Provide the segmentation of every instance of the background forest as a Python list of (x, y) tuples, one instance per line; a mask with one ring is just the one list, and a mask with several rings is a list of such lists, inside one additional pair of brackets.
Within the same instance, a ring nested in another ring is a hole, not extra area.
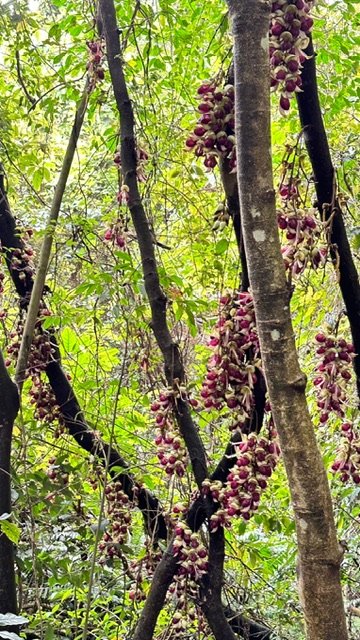
[[(69, 140), (79, 137), (59, 211), (40, 309), (22, 392), (21, 406), (13, 427), (11, 464), (12, 518), (0, 514), (0, 538), (14, 542), (19, 611), (24, 619), (20, 638), (131, 640), (170, 530), (183, 537), (181, 519), (199, 495), (186, 448), (174, 422), (167, 441), (161, 430), (171, 402), (188, 403), (205, 448), (210, 474), (228, 464), (229, 438), (237, 432), (233, 418), (250, 411), (258, 361), (248, 362), (241, 405), (230, 388), (221, 403), (211, 391), (215, 355), (228, 306), (245, 272), (231, 190), (235, 139), (231, 136), (233, 92), (232, 44), (226, 3), (209, 0), (148, 0), (115, 3), (122, 65), (134, 114), (139, 187), (151, 234), (172, 339), (179, 347), (179, 370), (185, 369), (185, 379), (169, 392), (168, 371), (156, 339), (136, 233), (128, 208), (129, 190), (122, 176), (119, 119), (95, 2), (63, 0), (0, 1), (0, 192), (0, 237), (3, 251), (0, 266), (0, 345), (9, 374), (14, 379), (24, 321), (40, 250)], [(339, 270), (325, 223), (317, 223), (314, 254), (284, 252), (291, 291), (291, 313), (301, 367), (308, 377), (307, 398), (331, 488), (337, 533), (344, 550), (341, 575), (350, 640), (360, 639), (360, 458), (352, 468), (339, 468), (347, 427), (356, 434), (358, 402), (349, 323), (339, 285)], [(226, 529), (222, 601), (228, 616), (237, 622), (236, 637), (279, 640), (304, 640), (303, 618), (297, 591), (295, 524), (285, 472), (278, 445), (258, 442), (274, 459), (257, 506), (244, 506)], [(356, 1), (318, 1), (311, 9), (313, 25), (307, 25), (315, 47), (319, 97), (343, 215), (355, 265), (359, 266), (360, 226), (358, 215), (359, 121), (358, 48), (359, 7)], [(306, 149), (294, 87), (284, 93), (281, 72), (273, 84), (271, 111), (272, 159), (283, 247), (294, 241), (286, 207), (291, 203), (308, 212), (317, 207), (313, 171)], [(193, 540), (195, 575), (187, 568), (172, 582), (153, 638), (213, 638), (192, 581), (206, 574), (208, 533), (203, 526)], [(351, 353), (342, 381), (339, 405), (324, 409), (318, 394), (323, 342), (331, 335)], [(228, 127), (220, 154), (198, 141), (208, 139), (209, 87), (221, 92), (219, 120)], [(251, 333), (255, 324), (251, 299), (244, 286), (239, 304), (248, 304), (244, 328)], [(265, 433), (274, 433), (268, 401), (264, 419)], [(206, 488), (213, 495), (221, 490), (216, 474)], [(3, 373), (0, 377), (0, 406), (7, 394)], [(0, 621), (0, 638), (20, 637), (1, 630), (10, 619)], [(56, 366), (46, 365), (55, 354)]]

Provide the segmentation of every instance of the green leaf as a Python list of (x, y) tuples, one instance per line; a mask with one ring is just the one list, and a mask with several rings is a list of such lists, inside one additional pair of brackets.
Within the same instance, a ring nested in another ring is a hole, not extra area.
[(215, 253), (216, 255), (220, 255), (226, 252), (228, 248), (229, 244), (229, 242), (227, 239), (223, 238), (217, 242), (215, 246)]
[(21, 533), (21, 529), (14, 523), (10, 522), (7, 520), (4, 520), (0, 521), (0, 528), (3, 534), (5, 534), (8, 539), (15, 544), (18, 544), (20, 537)]

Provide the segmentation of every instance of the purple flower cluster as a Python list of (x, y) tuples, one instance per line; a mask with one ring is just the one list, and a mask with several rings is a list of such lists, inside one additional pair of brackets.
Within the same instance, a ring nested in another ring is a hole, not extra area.
[(33, 259), (34, 251), (29, 241), (33, 233), (33, 229), (27, 229), (25, 230), (18, 230), (19, 234), (21, 234), (22, 248), (16, 248), (12, 250), (10, 266), (11, 271), (16, 272), (19, 279), (23, 281), (28, 277), (34, 276), (35, 271), (35, 267)]
[(179, 576), (187, 576), (191, 579), (197, 581), (208, 571), (208, 553), (200, 538), (199, 533), (193, 532), (183, 522), (178, 522), (174, 530), (173, 553), (178, 559), (179, 566), (178, 573)]
[[(50, 343), (49, 335), (42, 330), (41, 324), (44, 317), (51, 315), (47, 308), (42, 308), (39, 312), (39, 316), (35, 328), (29, 355), (27, 368), (25, 373), (25, 377), (29, 377), (38, 376), (41, 372), (45, 370), (47, 364), (51, 358), (54, 351), (53, 345)], [(11, 340), (7, 348), (8, 357), (5, 361), (6, 366), (10, 366), (12, 362), (16, 363), (18, 357), (24, 325), (22, 319), (20, 319), (15, 330), (11, 331), (9, 335)]]
[(347, 385), (352, 376), (352, 363), (354, 356), (354, 346), (343, 338), (339, 338), (320, 331), (315, 337), (317, 345), (316, 354), (320, 359), (316, 367), (316, 375), (313, 381), (316, 389), (317, 405), (321, 411), (320, 420), (320, 424), (324, 424), (328, 421), (331, 411), (341, 418), (345, 417), (345, 409), (347, 401)]
[(341, 428), (341, 432), (344, 439), (344, 443), (337, 452), (337, 456), (332, 466), (332, 471), (340, 473), (340, 480), (345, 483), (351, 479), (355, 484), (360, 484), (360, 434), (355, 431), (354, 425), (350, 422), (344, 422)]
[(270, 37), (270, 55), (271, 85), (273, 89), (280, 91), (280, 113), (285, 114), (290, 110), (290, 100), (296, 92), (301, 91), (302, 84), (301, 73), (302, 65), (306, 59), (304, 51), (308, 45), (310, 33), (313, 25), (313, 21), (309, 14), (314, 2), (302, 0), (277, 0), (272, 3), (269, 33)]
[(184, 477), (187, 461), (187, 456), (185, 448), (177, 426), (175, 422), (173, 413), (175, 400), (175, 391), (171, 389), (166, 389), (159, 394), (159, 399), (151, 405), (151, 410), (154, 415), (157, 428), (155, 443), (157, 447), (157, 455), (161, 465), (164, 467), (166, 473), (171, 477), (174, 473), (180, 477)]
[(87, 44), (89, 51), (89, 57), (88, 68), (90, 89), (93, 89), (98, 81), (102, 81), (105, 77), (105, 73), (104, 69), (102, 65), (105, 54), (104, 51), (104, 45), (103, 41), (99, 39), (87, 42)]
[(325, 225), (317, 220), (316, 215), (316, 210), (313, 208), (305, 209), (301, 207), (301, 202), (298, 187), (297, 180), (290, 179), (287, 183), (283, 182), (279, 190), (279, 194), (282, 201), (282, 206), (277, 215), (278, 226), (285, 236), (286, 240), (286, 244), (282, 247), (282, 253), (286, 269), (290, 271), (295, 276), (302, 274), (308, 265), (315, 269), (325, 264), (328, 253), (328, 247), (325, 241), (321, 241), (322, 236), (324, 236), (326, 229)]
[(64, 431), (64, 423), (60, 408), (56, 401), (55, 395), (50, 385), (43, 382), (40, 375), (34, 375), (32, 378), (32, 386), (30, 390), (30, 403), (35, 405), (34, 417), (50, 424), (57, 420), (59, 424), (54, 436), (59, 437)]
[(218, 481), (213, 482), (206, 480), (203, 484), (203, 492), (212, 496), (213, 500), (219, 503), (220, 507), (210, 518), (210, 530), (215, 531), (220, 526), (230, 527), (232, 518), (241, 516), (244, 520), (248, 520), (258, 508), (262, 492), (266, 489), (269, 479), (275, 467), (280, 453), (280, 449), (274, 434), (271, 440), (251, 432), (249, 436), (243, 435), (243, 441), (236, 448), (236, 462), (227, 477), (225, 485)]
[(249, 292), (235, 292), (234, 296), (228, 293), (220, 298), (220, 316), (213, 334), (210, 339), (209, 344), (215, 351), (208, 363), (208, 370), (201, 391), (204, 407), (208, 409), (219, 409), (226, 404), (228, 408), (236, 411), (236, 422), (233, 428), (240, 428), (244, 421), (249, 417), (253, 404), (253, 388), (256, 381), (256, 368), (260, 366), (259, 343), (256, 327), (253, 298)]
[(187, 148), (194, 151), (195, 155), (199, 157), (204, 157), (204, 165), (209, 169), (213, 169), (218, 163), (219, 158), (227, 158), (229, 162), (229, 170), (234, 172), (236, 165), (236, 159), (234, 129), (234, 86), (229, 84), (222, 88), (217, 87), (214, 82), (211, 81), (202, 83), (198, 89), (198, 96), (200, 100), (198, 110), (201, 114), (197, 124), (185, 143)]
[(352, 377), (352, 362), (355, 356), (353, 344), (343, 339), (325, 332), (320, 332), (314, 337), (317, 344), (316, 354), (319, 360), (316, 366), (316, 372), (313, 382), (316, 391), (317, 405), (321, 411), (319, 424), (326, 425), (332, 413), (342, 420), (341, 429), (341, 434), (343, 438), (343, 443), (337, 451), (337, 456), (332, 466), (332, 471), (340, 474), (340, 481), (346, 482), (352, 479), (355, 484), (360, 484), (360, 435), (356, 431), (354, 424), (345, 418), (345, 413), (349, 403), (348, 393), (349, 389), (349, 382)]
[(106, 514), (110, 522), (108, 530), (104, 534), (102, 539), (99, 544), (99, 550), (102, 554), (101, 562), (105, 562), (106, 558), (113, 558), (119, 555), (119, 546), (123, 544), (127, 541), (129, 531), (131, 523), (131, 513), (130, 509), (132, 504), (128, 497), (122, 489), (121, 483), (117, 482), (113, 482), (105, 487), (106, 505)]

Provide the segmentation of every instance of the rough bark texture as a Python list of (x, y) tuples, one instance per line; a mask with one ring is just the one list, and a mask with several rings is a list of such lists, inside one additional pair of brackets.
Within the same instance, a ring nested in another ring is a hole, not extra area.
[(305, 392), (306, 379), (299, 368), (289, 308), (290, 295), (287, 287), (277, 228), (271, 160), (268, 42), (269, 6), (262, 0), (250, 0), (246, 3), (228, 0), (232, 20), (234, 40), (235, 92), (235, 113), (237, 146), (238, 178), (242, 223), (251, 286), (253, 294), (264, 370), (275, 422), (278, 430), (294, 509), (298, 544), (299, 589), (305, 618), (307, 639), (316, 640), (345, 640), (347, 636), (339, 573), (342, 554), (336, 537), (331, 500), (327, 479), (306, 403)]
[(223, 569), (225, 550), (224, 530), (220, 528), (215, 532), (210, 534), (209, 549), (209, 568), (208, 573), (204, 576), (202, 590), (200, 594), (201, 598), (201, 607), (205, 614), (210, 627), (216, 639), (225, 640), (236, 640), (236, 636), (226, 618), (221, 600), (223, 577)]
[(332, 256), (336, 266), (339, 258), (339, 283), (348, 316), (356, 356), (354, 360), (354, 369), (356, 374), (358, 395), (360, 399), (360, 287), (359, 278), (353, 258), (345, 227), (343, 215), (337, 199), (334, 168), (332, 164), (329, 147), (322, 117), (317, 87), (315, 56), (311, 38), (309, 44), (305, 52), (309, 57), (304, 63), (302, 74), (302, 92), (297, 94), (297, 99), (301, 124), (303, 128), (305, 141), (312, 167), (320, 213), (327, 219), (334, 214), (331, 226), (330, 240), (333, 245)]
[[(10, 464), (11, 447), (13, 424), (19, 409), (19, 399), (16, 386), (11, 380), (9, 376), (1, 352), (0, 354), (0, 515), (6, 513), (11, 513), (11, 487)], [(14, 551), (13, 544), (4, 534), (0, 532), (0, 613), (17, 613), (16, 583), (15, 579), (14, 558)]]

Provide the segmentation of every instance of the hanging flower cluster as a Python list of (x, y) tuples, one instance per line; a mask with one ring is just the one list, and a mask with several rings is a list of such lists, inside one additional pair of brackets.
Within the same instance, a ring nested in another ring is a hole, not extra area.
[(167, 600), (173, 605), (175, 604), (176, 610), (173, 615), (172, 619), (171, 628), (172, 635), (176, 639), (183, 638), (196, 637), (195, 626), (196, 623), (198, 633), (202, 633), (204, 637), (210, 637), (211, 633), (203, 613), (200, 607), (197, 603), (199, 602), (199, 585), (187, 575), (175, 575), (174, 579), (168, 590)]
[(157, 449), (157, 456), (167, 475), (171, 476), (175, 474), (179, 477), (184, 477), (187, 461), (187, 454), (178, 428), (175, 421), (174, 412), (177, 392), (173, 389), (164, 389), (160, 394), (158, 400), (151, 404), (151, 410), (155, 418), (155, 423), (157, 427), (155, 442)]
[(296, 92), (301, 91), (302, 82), (301, 75), (302, 65), (306, 59), (304, 51), (308, 45), (310, 33), (313, 25), (313, 21), (309, 14), (314, 4), (312, 0), (275, 0), (272, 4), (269, 34), (270, 38), (270, 55), (271, 85), (273, 89), (280, 91), (280, 113), (285, 114), (290, 110), (290, 100)]
[(339, 418), (344, 418), (347, 399), (347, 392), (348, 382), (352, 376), (352, 363), (354, 356), (354, 349), (353, 345), (342, 338), (338, 338), (325, 332), (321, 332), (314, 336), (317, 344), (316, 355), (320, 358), (316, 368), (316, 376), (313, 381), (316, 389), (317, 405), (321, 411), (320, 420), (320, 424), (325, 424), (329, 418), (330, 412), (334, 412)]
[(234, 86), (229, 84), (222, 88), (217, 87), (214, 81), (209, 81), (202, 83), (198, 89), (199, 104), (198, 110), (201, 114), (197, 124), (185, 143), (187, 148), (194, 151), (195, 155), (199, 157), (204, 157), (204, 166), (211, 170), (217, 165), (219, 158), (228, 158), (230, 172), (235, 172), (236, 160), (234, 128)]
[(96, 40), (88, 41), (87, 44), (89, 51), (89, 60), (88, 67), (89, 79), (89, 83), (92, 90), (98, 81), (102, 81), (105, 77), (105, 73), (104, 69), (102, 65), (105, 55), (104, 50), (104, 42), (100, 39)]
[(106, 514), (110, 524), (99, 545), (99, 551), (103, 554), (100, 562), (104, 563), (107, 558), (112, 558), (120, 556), (120, 545), (124, 544), (127, 540), (131, 523), (131, 511), (132, 503), (122, 489), (121, 483), (116, 481), (106, 486), (105, 490), (106, 502)]
[(360, 484), (360, 436), (356, 431), (353, 423), (345, 419), (345, 411), (349, 403), (348, 393), (350, 381), (352, 377), (352, 362), (355, 356), (352, 343), (324, 331), (319, 333), (314, 337), (317, 345), (316, 354), (319, 361), (316, 367), (316, 372), (313, 382), (316, 391), (317, 405), (321, 411), (320, 418), (320, 424), (325, 425), (328, 421), (332, 413), (342, 420), (341, 433), (344, 441), (337, 453), (336, 459), (332, 466), (332, 470), (339, 473), (342, 483), (352, 479), (355, 484)]
[(295, 160), (291, 163), (284, 162), (283, 180), (279, 190), (279, 195), (281, 199), (281, 207), (277, 212), (278, 225), (286, 239), (286, 243), (282, 247), (282, 253), (286, 269), (294, 276), (301, 275), (308, 266), (316, 269), (325, 264), (328, 253), (328, 246), (326, 240), (326, 225), (316, 219), (316, 208), (303, 208), (299, 192), (299, 180), (291, 176), (287, 178), (287, 173), (292, 172)]
[(48, 466), (46, 470), (46, 474), (49, 479), (53, 482), (63, 486), (68, 484), (69, 478), (69, 474), (63, 469), (61, 465), (57, 463), (56, 457), (51, 457), (48, 461)]
[(139, 558), (130, 561), (128, 574), (132, 576), (133, 582), (128, 591), (130, 600), (136, 603), (140, 602), (146, 599), (146, 596), (142, 584), (152, 578), (156, 568), (162, 557), (162, 551), (158, 548), (154, 548), (152, 540), (148, 540), (145, 547), (145, 555)]
[[(36, 323), (28, 360), (27, 368), (24, 377), (37, 377), (41, 372), (45, 370), (46, 366), (55, 350), (50, 341), (49, 334), (43, 331), (41, 324), (44, 317), (51, 315), (49, 310), (42, 308), (39, 312), (39, 317)], [(10, 332), (10, 343), (7, 348), (8, 357), (5, 361), (6, 366), (10, 366), (12, 362), (16, 363), (20, 349), (21, 339), (24, 328), (24, 321), (20, 319), (17, 324), (16, 329)]]
[(236, 411), (236, 416), (232, 429), (240, 428), (251, 412), (253, 405), (253, 388), (256, 381), (256, 368), (260, 366), (259, 341), (256, 326), (253, 299), (250, 292), (236, 292), (232, 295), (228, 293), (220, 298), (220, 315), (214, 334), (210, 339), (209, 345), (215, 350), (208, 363), (208, 371), (202, 387), (201, 396), (206, 409), (219, 409), (226, 404), (228, 408)]
[(32, 278), (35, 272), (35, 268), (33, 260), (34, 251), (30, 243), (30, 239), (33, 233), (31, 228), (25, 230), (17, 229), (17, 233), (21, 236), (22, 248), (16, 248), (11, 251), (10, 270), (15, 273), (19, 280), (24, 281), (28, 278)]
[(184, 522), (178, 522), (174, 530), (175, 535), (173, 543), (173, 553), (178, 559), (179, 566), (178, 573), (179, 576), (187, 576), (197, 582), (208, 570), (208, 555), (207, 550), (201, 541), (199, 534), (191, 531)]
[(0, 293), (1, 295), (4, 291), (4, 284), (5, 274), (3, 270), (2, 269), (2, 265), (0, 262)]
[(332, 471), (340, 473), (340, 480), (345, 483), (351, 479), (355, 484), (360, 484), (360, 434), (355, 431), (354, 425), (350, 422), (344, 422), (341, 427), (341, 433), (344, 439), (344, 444), (338, 449), (336, 459), (332, 465)]
[(49, 384), (43, 382), (40, 375), (34, 375), (32, 378), (32, 386), (30, 390), (30, 400), (31, 404), (35, 405), (35, 411), (34, 415), (36, 419), (46, 422), (50, 424), (56, 421), (58, 422), (58, 427), (55, 432), (55, 437), (59, 437), (64, 431), (65, 426), (59, 405), (57, 403), (54, 392)]
[[(143, 148), (136, 144), (136, 156), (137, 174), (137, 178), (139, 182), (146, 182), (147, 178), (145, 170), (146, 164), (149, 158), (147, 151)], [(114, 163), (120, 171), (121, 165), (121, 154), (119, 148), (114, 155)]]
[(111, 224), (109, 228), (105, 231), (104, 238), (105, 241), (111, 243), (114, 247), (119, 248), (123, 250), (126, 248), (126, 232), (124, 228), (124, 224), (123, 220), (119, 218), (115, 224)]
[(262, 492), (266, 489), (269, 479), (276, 465), (280, 453), (280, 449), (274, 432), (271, 439), (252, 433), (247, 436), (243, 435), (242, 442), (235, 447), (236, 453), (236, 462), (228, 475), (224, 485), (219, 481), (206, 480), (203, 484), (203, 493), (211, 495), (214, 501), (219, 503), (219, 509), (211, 516), (210, 523), (211, 532), (217, 530), (219, 526), (230, 527), (232, 518), (241, 516), (244, 520), (248, 520), (258, 508)]

